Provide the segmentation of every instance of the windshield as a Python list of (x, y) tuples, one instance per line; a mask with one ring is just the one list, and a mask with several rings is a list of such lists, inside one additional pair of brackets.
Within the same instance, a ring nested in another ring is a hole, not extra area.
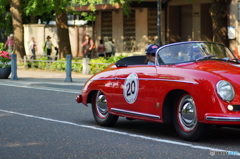
[(197, 61), (209, 59), (233, 60), (237, 60), (236, 59), (232, 52), (224, 45), (216, 43), (208, 42), (196, 42), (192, 41), (190, 42), (183, 42), (166, 45), (160, 48), (157, 52), (157, 57), (156, 55), (157, 62), (159, 65), (164, 64), (173, 64), (187, 62), (193, 61)]

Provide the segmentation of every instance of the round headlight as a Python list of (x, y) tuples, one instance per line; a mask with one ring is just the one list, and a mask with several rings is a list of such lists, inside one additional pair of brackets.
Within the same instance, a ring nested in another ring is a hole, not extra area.
[(234, 98), (235, 94), (233, 86), (228, 82), (224, 80), (222, 80), (218, 82), (216, 86), (217, 90), (217, 94), (218, 94), (220, 98), (226, 101), (230, 101)]

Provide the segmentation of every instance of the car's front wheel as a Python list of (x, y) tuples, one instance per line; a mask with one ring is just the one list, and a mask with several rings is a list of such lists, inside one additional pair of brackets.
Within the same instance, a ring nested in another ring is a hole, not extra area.
[(207, 126), (206, 125), (199, 122), (198, 121), (197, 115), (197, 111), (194, 100), (193, 99), (191, 95), (187, 94), (183, 94), (179, 99), (177, 103), (176, 102), (174, 117), (174, 125), (177, 132), (180, 136), (186, 140), (193, 141), (199, 140), (199, 139), (203, 137), (207, 128)]
[(98, 124), (102, 126), (112, 126), (117, 122), (118, 118), (118, 116), (113, 115), (109, 113), (108, 109), (108, 105), (106, 97), (101, 91), (96, 91), (98, 92), (95, 92), (92, 98), (92, 110), (94, 118), (97, 123)]

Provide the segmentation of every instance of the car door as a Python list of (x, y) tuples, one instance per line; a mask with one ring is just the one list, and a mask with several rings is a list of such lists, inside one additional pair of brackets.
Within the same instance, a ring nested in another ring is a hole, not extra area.
[(119, 69), (116, 75), (115, 79), (113, 83), (112, 95), (111, 95), (114, 99), (114, 101), (111, 106), (112, 111), (113, 110), (120, 111), (124, 113), (128, 113), (134, 115), (142, 115), (142, 116), (158, 118), (159, 114), (159, 110), (158, 105), (156, 102), (156, 97), (157, 99), (156, 93), (157, 89), (156, 84), (157, 86), (156, 73), (156, 67), (154, 66), (150, 66), (146, 65), (144, 66), (130, 66), (123, 68)]

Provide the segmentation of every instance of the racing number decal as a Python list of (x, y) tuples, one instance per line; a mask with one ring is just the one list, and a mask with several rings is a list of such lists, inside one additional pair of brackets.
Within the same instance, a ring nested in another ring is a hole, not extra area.
[(130, 96), (131, 94), (135, 94), (135, 84), (136, 86), (135, 81), (130, 82), (132, 83), (127, 83), (127, 96)]
[(123, 91), (125, 100), (129, 103), (131, 104), (134, 103), (137, 98), (139, 86), (139, 83), (137, 74), (130, 74), (126, 79), (124, 83)]

